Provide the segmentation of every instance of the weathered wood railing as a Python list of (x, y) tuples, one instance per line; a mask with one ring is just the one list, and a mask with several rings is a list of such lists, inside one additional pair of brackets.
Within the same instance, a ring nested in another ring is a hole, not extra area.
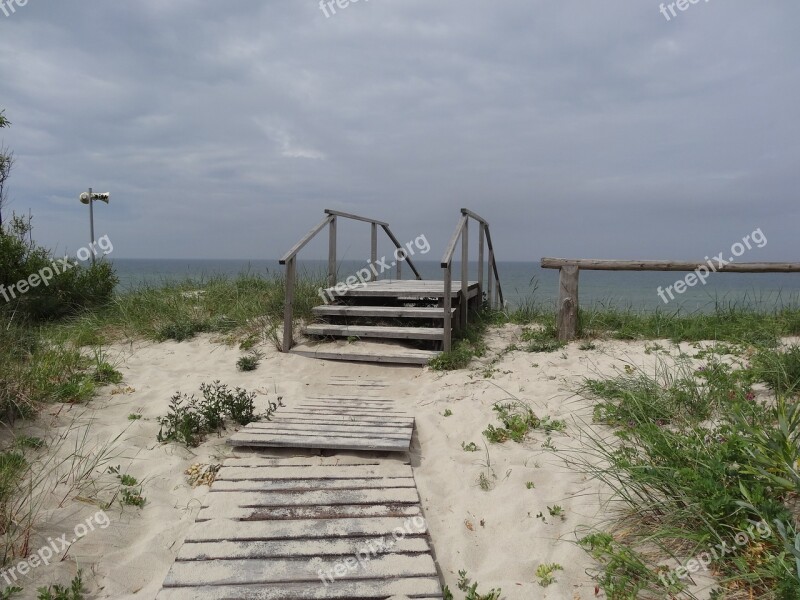
[(739, 263), (717, 264), (706, 262), (654, 261), (637, 261), (586, 259), (542, 258), (541, 267), (547, 269), (560, 269), (557, 328), (559, 340), (568, 341), (577, 337), (579, 304), (578, 299), (579, 277), (580, 270), (631, 271), (674, 271), (685, 272), (696, 271), (708, 274), (712, 272), (741, 273), (781, 273), (800, 272), (800, 263)]
[(371, 246), (370, 259), (373, 264), (377, 261), (378, 245), (378, 226), (382, 228), (396, 248), (404, 251), (404, 259), (396, 261), (397, 279), (402, 279), (402, 263), (407, 263), (417, 279), (421, 281), (422, 277), (404, 248), (392, 232), (388, 223), (374, 219), (329, 209), (325, 209), (326, 218), (313, 228), (280, 259), (279, 263), (285, 266), (285, 292), (284, 325), (282, 351), (289, 352), (293, 344), (293, 311), (294, 291), (296, 280), (296, 258), (299, 251), (327, 226), (329, 233), (328, 264), (327, 282), (330, 287), (336, 286), (337, 270), (337, 220), (342, 218), (365, 222), (371, 224)]
[(453, 279), (452, 263), (458, 241), (461, 240), (461, 275), (460, 327), (464, 327), (468, 324), (469, 301), (469, 218), (479, 223), (478, 276), (478, 309), (483, 297), (485, 247), (488, 251), (487, 274), (487, 298), (491, 307), (505, 305), (489, 226), (486, 220), (468, 209), (461, 208), (462, 215), (448, 245), (441, 262), (444, 273), (444, 293), (443, 297), (444, 319), (444, 334), (443, 351), (449, 351), (452, 347), (452, 300), (451, 296)]

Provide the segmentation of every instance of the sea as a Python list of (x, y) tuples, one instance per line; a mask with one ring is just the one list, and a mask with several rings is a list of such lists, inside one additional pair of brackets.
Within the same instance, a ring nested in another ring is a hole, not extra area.
[[(705, 285), (697, 284), (681, 294), (673, 292), (674, 300), (664, 293), (667, 303), (659, 296), (658, 288), (666, 289), (685, 277), (686, 273), (669, 272), (580, 271), (579, 304), (585, 308), (590, 306), (643, 312), (660, 311), (685, 314), (711, 312), (717, 307), (738, 307), (769, 312), (779, 307), (800, 307), (800, 273), (769, 273), (761, 274), (715, 273), (710, 275)], [(270, 277), (283, 275), (284, 269), (277, 260), (154, 259), (113, 259), (112, 263), (120, 280), (119, 291), (190, 280), (200, 284), (209, 278), (230, 277), (246, 274)], [(555, 306), (558, 295), (558, 270), (544, 269), (536, 262), (499, 262), (498, 267), (505, 300), (510, 307), (529, 305)], [(308, 275), (322, 280), (327, 270), (327, 260), (298, 260), (298, 276)], [(443, 279), (442, 270), (438, 262), (414, 261), (424, 279)], [(338, 265), (340, 282), (365, 267), (364, 263), (343, 261)], [(477, 279), (477, 265), (470, 264), (470, 279)], [(456, 262), (453, 275), (460, 278), (460, 266)], [(406, 266), (402, 275), (409, 279), (410, 269)]]

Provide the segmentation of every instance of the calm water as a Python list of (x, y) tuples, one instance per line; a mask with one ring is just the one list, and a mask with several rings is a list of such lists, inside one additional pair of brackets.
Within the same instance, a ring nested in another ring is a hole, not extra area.
[[(580, 277), (580, 301), (582, 306), (593, 304), (613, 305), (619, 308), (679, 310), (689, 312), (711, 310), (717, 302), (728, 304), (734, 303), (769, 310), (778, 305), (800, 305), (800, 274), (712, 274), (705, 286), (695, 286), (666, 304), (657, 295), (657, 287), (666, 288), (684, 277), (685, 273), (669, 272), (610, 272), (582, 271)], [(156, 260), (114, 259), (113, 264), (119, 276), (121, 289), (131, 289), (141, 285), (218, 276), (235, 276), (241, 273), (265, 275), (281, 275), (283, 271), (277, 260), (195, 260), (163, 259)], [(532, 297), (538, 302), (555, 302), (557, 295), (558, 271), (541, 269), (538, 263), (504, 262), (498, 264), (505, 299), (514, 306)], [(321, 277), (327, 270), (327, 261), (307, 260), (298, 262), (298, 274), (307, 274)], [(425, 279), (442, 279), (442, 271), (437, 262), (414, 262)], [(343, 261), (338, 268), (342, 281), (366, 265), (360, 263)], [(470, 278), (476, 279), (477, 268), (473, 264)], [(406, 266), (403, 277), (407, 278), (410, 271)], [(460, 267), (455, 264), (454, 273), (460, 273)]]

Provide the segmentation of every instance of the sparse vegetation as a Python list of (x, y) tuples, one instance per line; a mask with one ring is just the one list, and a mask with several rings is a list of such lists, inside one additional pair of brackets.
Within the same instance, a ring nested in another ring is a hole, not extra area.
[(553, 420), (549, 417), (538, 418), (529, 405), (515, 398), (511, 402), (497, 403), (492, 407), (503, 426), (499, 427), (490, 424), (482, 434), (492, 443), (501, 443), (510, 440), (520, 443), (524, 441), (530, 431), (540, 429), (546, 432), (561, 431), (567, 426), (562, 420)]
[(238, 387), (231, 391), (226, 385), (216, 381), (211, 384), (201, 384), (202, 399), (177, 392), (170, 401), (169, 413), (159, 420), (161, 427), (157, 437), (159, 442), (173, 441), (192, 447), (199, 445), (206, 434), (222, 430), (226, 417), (240, 425), (246, 425), (254, 421), (269, 419), (278, 407), (278, 403), (270, 402), (266, 412), (259, 414), (255, 412), (255, 394)]
[(539, 585), (545, 588), (555, 582), (555, 572), (563, 570), (562, 566), (556, 563), (543, 564), (545, 563), (539, 565), (536, 570), (536, 575)]
[[(722, 361), (714, 352), (703, 355), (709, 361), (698, 369), (684, 357), (667, 364), (663, 358), (652, 377), (634, 368), (612, 379), (586, 381), (582, 391), (598, 400), (595, 421), (615, 428), (615, 441), (597, 432), (589, 432), (591, 456), (572, 459), (573, 463), (607, 484), (627, 510), (623, 524), (608, 531), (590, 532), (579, 542), (600, 564), (597, 582), (610, 598), (633, 599), (643, 594), (694, 598), (674, 571), (665, 571), (661, 563), (671, 556), (683, 563), (720, 543), (733, 545), (734, 551), (714, 555), (710, 566), (718, 581), (712, 592), (713, 598), (752, 597), (784, 600), (800, 597), (800, 540), (795, 499), (800, 496), (799, 464), (800, 414), (794, 368), (797, 349), (779, 350), (771, 346), (750, 349), (750, 366), (735, 360)], [(760, 397), (753, 385), (762, 380), (772, 388), (773, 398)], [(743, 535), (758, 525), (768, 526), (772, 535)]]
[(42, 587), (38, 588), (37, 600), (84, 600), (84, 590), (81, 570), (73, 579), (68, 587), (56, 584), (48, 587)]
[(263, 353), (256, 351), (252, 351), (250, 354), (240, 357), (237, 362), (237, 367), (240, 371), (247, 372), (256, 370), (260, 362), (263, 357)]

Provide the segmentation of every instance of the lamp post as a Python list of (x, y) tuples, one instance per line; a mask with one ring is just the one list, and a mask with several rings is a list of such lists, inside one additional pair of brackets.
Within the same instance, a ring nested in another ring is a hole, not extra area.
[[(89, 188), (88, 193), (86, 191), (79, 196), (81, 203), (89, 205), (90, 211), (90, 248), (95, 242), (93, 215), (93, 206), (94, 202), (99, 200), (108, 204), (110, 197), (110, 193), (93, 193), (92, 188)], [(91, 253), (92, 259), (92, 263), (95, 264), (95, 257), (94, 252)]]

